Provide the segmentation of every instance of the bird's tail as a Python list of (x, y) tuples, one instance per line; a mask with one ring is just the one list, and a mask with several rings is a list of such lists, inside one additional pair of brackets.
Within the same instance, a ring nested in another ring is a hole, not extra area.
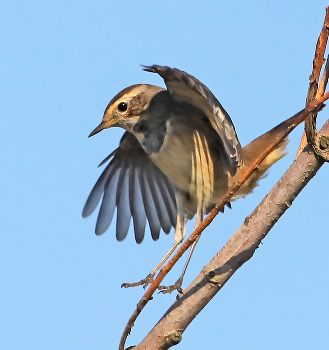
[[(263, 152), (280, 138), (281, 138), (289, 126), (295, 122), (299, 115), (295, 115), (254, 140), (244, 147), (243, 148), (243, 157), (244, 163), (238, 170), (237, 174), (231, 179), (232, 183), (230, 185), (239, 180), (244, 173)], [(286, 138), (281, 142), (280, 142), (276, 148), (266, 157), (257, 170), (244, 184), (237, 192), (233, 199), (241, 198), (252, 192), (255, 187), (257, 186), (260, 179), (266, 176), (266, 171), (279, 160), (289, 153), (285, 148), (290, 141)]]

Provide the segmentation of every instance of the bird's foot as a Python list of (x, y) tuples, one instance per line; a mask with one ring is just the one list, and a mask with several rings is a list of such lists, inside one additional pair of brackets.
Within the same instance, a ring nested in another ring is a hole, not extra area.
[(158, 288), (160, 291), (160, 292), (164, 294), (174, 292), (172, 291), (177, 290), (179, 294), (183, 294), (183, 291), (181, 287), (183, 280), (182, 278), (179, 278), (176, 282), (175, 284), (168, 286), (160, 286), (159, 284)]
[(150, 284), (152, 284), (154, 280), (154, 273), (151, 272), (147, 277), (138, 282), (132, 283), (123, 283), (121, 286), (121, 288), (126, 288), (138, 286), (142, 285), (144, 289)]

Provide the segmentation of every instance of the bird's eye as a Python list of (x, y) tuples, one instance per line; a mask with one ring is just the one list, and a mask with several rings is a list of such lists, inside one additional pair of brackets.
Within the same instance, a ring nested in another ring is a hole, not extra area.
[(127, 103), (123, 102), (122, 102), (118, 104), (118, 110), (121, 112), (123, 112), (127, 110)]

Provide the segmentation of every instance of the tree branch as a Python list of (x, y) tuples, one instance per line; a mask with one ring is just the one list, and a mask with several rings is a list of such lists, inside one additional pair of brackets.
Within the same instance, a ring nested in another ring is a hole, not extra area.
[[(328, 79), (328, 62), (327, 62), (324, 73), (319, 86), (319, 79), (322, 67), (325, 61), (324, 56), (326, 48), (329, 32), (329, 7), (327, 7), (323, 26), (321, 31), (316, 45), (315, 54), (313, 61), (313, 68), (312, 73), (309, 79), (310, 83), (306, 100), (306, 107), (315, 99), (323, 95), (326, 88), (327, 83)], [(305, 122), (305, 130), (303, 134), (297, 154), (298, 155), (302, 152), (306, 145), (308, 144), (312, 145), (313, 150), (319, 155), (321, 155), (321, 151), (317, 151), (321, 148), (318, 147), (319, 143), (316, 133), (316, 119), (317, 115), (313, 113)]]
[[(312, 113), (305, 121), (305, 131), (304, 133), (307, 139), (308, 144), (311, 146), (315, 154), (322, 158), (325, 161), (329, 161), (329, 149), (328, 151), (329, 138), (324, 135), (322, 135), (317, 131), (316, 127), (316, 123), (317, 113)], [(318, 90), (315, 96), (315, 99), (319, 99), (323, 96), (328, 82), (329, 74), (329, 64), (327, 60), (323, 74), (319, 86)], [(329, 12), (327, 11), (326, 21), (329, 26)], [(328, 34), (329, 29), (326, 25), (327, 33)]]

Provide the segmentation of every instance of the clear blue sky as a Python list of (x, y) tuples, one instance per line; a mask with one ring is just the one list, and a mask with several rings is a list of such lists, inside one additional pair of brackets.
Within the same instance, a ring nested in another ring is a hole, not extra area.
[[(159, 77), (142, 71), (140, 64), (160, 64), (180, 68), (195, 76), (210, 88), (232, 117), (243, 145), (303, 108), (312, 66), (315, 44), (324, 20), (326, 1), (173, 1), (28, 1), (2, 0), (0, 4), (0, 81), (1, 119), (0, 226), (1, 234), (0, 257), (0, 348), (6, 350), (115, 349), (127, 321), (143, 293), (143, 288), (120, 290), (121, 282), (133, 282), (145, 277), (173, 243), (173, 233), (153, 243), (148, 233), (142, 245), (135, 244), (132, 229), (124, 242), (116, 242), (114, 224), (101, 238), (94, 235), (96, 214), (85, 220), (81, 218), (82, 207), (101, 170), (96, 166), (116, 147), (122, 133), (119, 129), (108, 130), (88, 140), (87, 135), (99, 124), (108, 101), (124, 87), (137, 83), (164, 84)], [(324, 166), (270, 233), (252, 259), (240, 269), (188, 328), (176, 349), (196, 349), (212, 347), (231, 349), (324, 349), (328, 347), (329, 300), (328, 166)], [(291, 136), (290, 154), (276, 166), (251, 196), (232, 205), (233, 209), (218, 217), (202, 236), (185, 279), (185, 287), (237, 229), (293, 161), (302, 131), (300, 126)], [(139, 317), (126, 346), (139, 343), (175, 299), (173, 295), (156, 295)], [(175, 269), (165, 281), (169, 284), (177, 279), (180, 270)], [(319, 118), (319, 125), (329, 117), (327, 107)]]

